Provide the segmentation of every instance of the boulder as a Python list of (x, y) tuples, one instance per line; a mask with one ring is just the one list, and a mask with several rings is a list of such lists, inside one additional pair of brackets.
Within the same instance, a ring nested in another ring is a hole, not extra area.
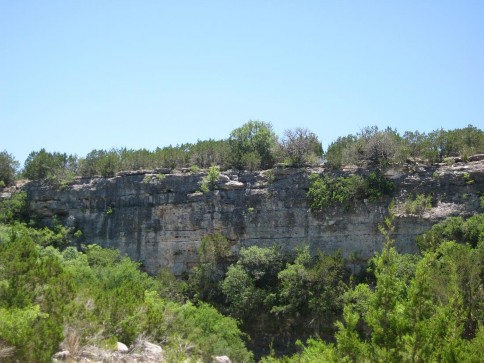
[(245, 188), (245, 184), (241, 182), (237, 181), (229, 181), (221, 186), (222, 189), (228, 190), (232, 190), (241, 189)]
[(215, 356), (213, 362), (216, 363), (231, 363), (231, 359), (230, 361), (229, 357), (225, 356)]
[(158, 345), (145, 341), (144, 340), (143, 345), (144, 351), (149, 354), (161, 354), (162, 352), (162, 348)]
[(53, 358), (57, 360), (66, 360), (71, 355), (69, 351), (65, 350), (63, 351), (62, 351), (55, 353)]
[(117, 342), (117, 351), (121, 353), (125, 354), (129, 352), (129, 348), (123, 343), (121, 342)]
[(484, 154), (478, 154), (470, 156), (468, 160), (471, 161), (471, 162), (484, 160)]

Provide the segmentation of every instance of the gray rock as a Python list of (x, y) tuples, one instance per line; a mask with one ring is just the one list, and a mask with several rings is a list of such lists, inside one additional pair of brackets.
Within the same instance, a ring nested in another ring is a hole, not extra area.
[(144, 340), (143, 345), (144, 351), (149, 354), (162, 354), (162, 348), (158, 345), (145, 341)]
[(53, 358), (57, 360), (61, 360), (62, 361), (68, 359), (71, 355), (69, 351), (65, 350), (63, 351), (61, 351), (54, 354)]
[(231, 359), (230, 361), (229, 357), (225, 356), (218, 356), (214, 357), (213, 363), (231, 363)]
[(123, 343), (121, 342), (117, 342), (117, 351), (124, 354), (129, 352), (129, 348)]
[(230, 182), (230, 178), (227, 175), (221, 174), (219, 176), (219, 182), (224, 183)]
[(245, 188), (245, 184), (241, 182), (237, 181), (228, 181), (228, 182), (222, 185), (221, 184), (221, 189), (228, 190), (244, 189)]
[(473, 162), (477, 161), (481, 161), (484, 160), (484, 154), (475, 154), (477, 155), (473, 155), (469, 157), (469, 161)]
[[(108, 179), (98, 178), (82, 179), (62, 190), (47, 187), (34, 183), (27, 184), (22, 188), (28, 191), (29, 206), (43, 224), (50, 225), (54, 216), (64, 224), (75, 224), (75, 228), (82, 231), (85, 241), (99, 244), (104, 247), (116, 248), (142, 264), (150, 274), (156, 274), (165, 266), (180, 275), (198, 263), (197, 249), (203, 237), (212, 233), (221, 233), (231, 241), (234, 250), (253, 245), (265, 246), (280, 245), (282, 249), (288, 251), (306, 242), (314, 253), (319, 249), (329, 254), (340, 249), (344, 258), (355, 252), (362, 261), (369, 258), (382, 247), (384, 240), (377, 228), (387, 215), (387, 208), (392, 198), (382, 198), (378, 203), (358, 201), (348, 210), (338, 206), (315, 213), (310, 211), (307, 193), (310, 185), (309, 176), (313, 173), (325, 173), (338, 176), (351, 174), (360, 170), (331, 172), (320, 168), (310, 169), (287, 168), (291, 173), (278, 175), (271, 183), (260, 183), (260, 173), (238, 173), (237, 178), (221, 185), (220, 190), (198, 194), (200, 175), (190, 174), (168, 174), (158, 183), (143, 183), (144, 175), (131, 174)], [(394, 197), (399, 199), (418, 194), (432, 194), (439, 205), (419, 219), (402, 215), (396, 219), (395, 245), (400, 252), (410, 253), (419, 251), (414, 238), (430, 228), (432, 224), (449, 216), (473, 214), (479, 207), (479, 194), (484, 183), (484, 160), (455, 167), (444, 165), (419, 167), (419, 172), (405, 173), (396, 170), (391, 173), (395, 187)], [(472, 178), (473, 183), (466, 183), (465, 176)]]

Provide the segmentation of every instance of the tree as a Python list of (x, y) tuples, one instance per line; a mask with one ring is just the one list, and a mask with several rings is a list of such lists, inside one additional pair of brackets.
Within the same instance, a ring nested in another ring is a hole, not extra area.
[(0, 154), (0, 187), (7, 186), (11, 184), (15, 181), (15, 177), (17, 169), (18, 169), (19, 165), (18, 161), (15, 160), (13, 156), (6, 151), (2, 151)]
[(29, 235), (29, 231), (26, 226), (19, 224), (12, 225), (6, 237), (0, 236), (0, 341), (5, 341), (16, 348), (14, 355), (15, 361), (30, 362), (50, 362), (52, 355), (56, 350), (63, 337), (63, 321), (66, 311), (66, 306), (73, 296), (72, 284), (69, 276), (63, 268), (57, 256), (44, 253)]
[(316, 162), (321, 158), (323, 151), (321, 143), (316, 135), (307, 129), (303, 128), (297, 128), (290, 130), (285, 130), (284, 135), (280, 142), (279, 146), (283, 159), (291, 165), (300, 166), (306, 163), (312, 163)]
[(201, 168), (207, 168), (213, 165), (219, 165), (223, 168), (228, 165), (229, 162), (228, 157), (230, 150), (227, 140), (220, 140), (218, 141), (210, 139), (209, 140), (199, 141), (190, 148), (189, 155), (189, 160), (192, 165), (195, 165)]
[(326, 162), (330, 167), (335, 168), (339, 168), (348, 161), (347, 152), (353, 148), (353, 146), (357, 141), (357, 137), (353, 135), (349, 135), (344, 137), (338, 137), (338, 139), (330, 144), (326, 153), (325, 154), (325, 158)]
[(43, 148), (37, 152), (31, 152), (25, 162), (23, 174), (27, 179), (46, 182), (52, 184), (57, 184), (64, 180), (73, 178), (77, 172), (78, 165), (76, 156), (56, 152), (50, 153)]
[[(232, 166), (239, 169), (243, 169), (247, 167), (244, 163), (244, 157), (246, 158), (248, 154), (255, 153), (260, 159), (260, 164), (257, 166), (264, 169), (272, 167), (273, 163), (274, 163), (273, 148), (276, 144), (277, 137), (273, 131), (270, 123), (259, 121), (250, 121), (242, 126), (232, 131), (228, 140), (230, 148)], [(253, 161), (254, 157), (251, 157), (251, 161)]]

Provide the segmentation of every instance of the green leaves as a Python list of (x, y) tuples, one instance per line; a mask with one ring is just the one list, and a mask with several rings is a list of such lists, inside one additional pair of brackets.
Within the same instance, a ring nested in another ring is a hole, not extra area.
[[(270, 123), (259, 121), (249, 121), (242, 126), (232, 131), (228, 140), (230, 148), (232, 166), (239, 169), (248, 168), (252, 170), (261, 168), (264, 169), (270, 168), (274, 163), (274, 158), (272, 151), (277, 142), (277, 138)], [(256, 160), (260, 160), (258, 165), (256, 165)]]
[(15, 181), (16, 173), (19, 166), (19, 162), (15, 160), (13, 156), (4, 150), (4, 151), (0, 152), (0, 187), (7, 186), (11, 184)]
[(346, 177), (334, 177), (326, 175), (310, 174), (310, 186), (307, 195), (312, 211), (320, 211), (326, 208), (344, 204), (346, 208), (350, 208), (350, 204), (367, 198), (371, 201), (376, 201), (385, 195), (390, 195), (393, 190), (393, 183), (377, 171), (372, 171), (366, 178), (359, 175), (354, 175)]

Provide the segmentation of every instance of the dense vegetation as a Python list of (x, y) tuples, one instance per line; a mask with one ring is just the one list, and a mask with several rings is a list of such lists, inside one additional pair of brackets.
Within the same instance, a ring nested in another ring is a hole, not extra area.
[(431, 163), (447, 161), (445, 159), (459, 157), (464, 160), (474, 154), (484, 152), (484, 131), (471, 125), (465, 128), (452, 130), (436, 130), (427, 134), (416, 131), (412, 132), (407, 131), (401, 136), (396, 130), (389, 128), (380, 131), (377, 127), (366, 127), (357, 134), (340, 137), (329, 146), (325, 155), (327, 162), (330, 166), (338, 168), (346, 164), (371, 164), (379, 166), (385, 166), (390, 164), (401, 163), (409, 159), (418, 159)]
[[(118, 340), (130, 345), (141, 337), (162, 345), (168, 361), (210, 361), (213, 355), (229, 355), (234, 362), (250, 362), (254, 358), (247, 346), (266, 362), (376, 362), (479, 361), (484, 342), (484, 267), (484, 214), (477, 214), (467, 219), (455, 217), (438, 224), (418, 239), (422, 255), (400, 255), (393, 248), (393, 223), (391, 213), (381, 231), (386, 237), (385, 249), (370, 261), (369, 269), (356, 275), (348, 269), (353, 261), (344, 261), (340, 254), (328, 255), (321, 252), (312, 255), (304, 244), (293, 253), (277, 247), (243, 247), (236, 255), (227, 239), (219, 234), (205, 236), (200, 247), (200, 263), (184, 281), (176, 280), (167, 270), (151, 278), (140, 270), (140, 266), (117, 251), (90, 245), (80, 251), (70, 245), (79, 233), (59, 225), (49, 228), (35, 228), (25, 208), (25, 194), (19, 193), (12, 198), (1, 200), (0, 207), (0, 353), (2, 361), (47, 362), (60, 346), (73, 352), (88, 344), (113, 349)], [(298, 339), (307, 340), (307, 344), (297, 343)], [(281, 357), (291, 352), (295, 355)]]
[(336, 177), (332, 177), (325, 175), (312, 174), (310, 177), (310, 187), (307, 195), (309, 200), (312, 211), (319, 211), (325, 208), (337, 205), (344, 205), (348, 210), (354, 202), (367, 199), (372, 202), (379, 200), (383, 195), (390, 195), (393, 190), (394, 186), (393, 182), (386, 178), (377, 170), (371, 172), (366, 176), (356, 175)]
[[(386, 237), (386, 243), (383, 251), (372, 259), (371, 263), (374, 282), (357, 284), (344, 293), (343, 319), (336, 321), (335, 341), (330, 343), (320, 339), (309, 339), (306, 345), (299, 343), (302, 351), (290, 357), (278, 358), (271, 356), (262, 360), (266, 363), (288, 362), (481, 362), (484, 345), (484, 294), (483, 289), (484, 227), (482, 215), (477, 215), (468, 220), (452, 219), (436, 226), (422, 239), (437, 242), (429, 245), (423, 243), (422, 256), (407, 256), (398, 254), (395, 250), (391, 236), (394, 227), (390, 216), (382, 230)], [(456, 236), (453, 231), (468, 231), (460, 235), (459, 243), (448, 239)]]
[(165, 271), (155, 278), (139, 270), (139, 265), (117, 251), (91, 245), (80, 251), (65, 244), (72, 232), (63, 226), (55, 230), (35, 228), (21, 222), (25, 216), (22, 204), (23, 195), (18, 195), (11, 200), (0, 201), (0, 360), (4, 362), (48, 362), (61, 345), (72, 354), (85, 345), (94, 345), (108, 349), (115, 348), (117, 340), (129, 345), (140, 337), (162, 345), (167, 361), (209, 361), (213, 355), (229, 355), (234, 362), (252, 362), (252, 355), (245, 347), (242, 334), (234, 319), (223, 316), (212, 307), (202, 302), (196, 305), (186, 300), (183, 294), (183, 284)]
[[(32, 180), (39, 180), (52, 185), (61, 187), (68, 184), (77, 176), (91, 177), (95, 176), (112, 177), (119, 171), (149, 169), (174, 169), (191, 168), (191, 170), (205, 169), (211, 166), (217, 166), (221, 169), (258, 170), (272, 168), (277, 162), (290, 166), (300, 166), (325, 162), (328, 167), (339, 168), (345, 164), (371, 165), (380, 169), (392, 164), (419, 159), (423, 162), (442, 162), (457, 157), (465, 159), (476, 153), (484, 153), (484, 131), (470, 125), (464, 129), (447, 130), (436, 130), (428, 134), (417, 132), (406, 132), (402, 135), (390, 128), (381, 131), (376, 127), (367, 127), (357, 134), (341, 137), (329, 145), (328, 150), (323, 153), (321, 142), (313, 132), (303, 128), (287, 129), (281, 137), (277, 136), (269, 123), (258, 121), (250, 121), (233, 130), (227, 139), (219, 140), (207, 140), (160, 148), (153, 151), (144, 149), (134, 150), (124, 148), (107, 150), (93, 150), (83, 157), (57, 152), (49, 152), (44, 149), (32, 152), (25, 162), (20, 176)], [(6, 150), (0, 153), (0, 187), (14, 183), (19, 164)]]

